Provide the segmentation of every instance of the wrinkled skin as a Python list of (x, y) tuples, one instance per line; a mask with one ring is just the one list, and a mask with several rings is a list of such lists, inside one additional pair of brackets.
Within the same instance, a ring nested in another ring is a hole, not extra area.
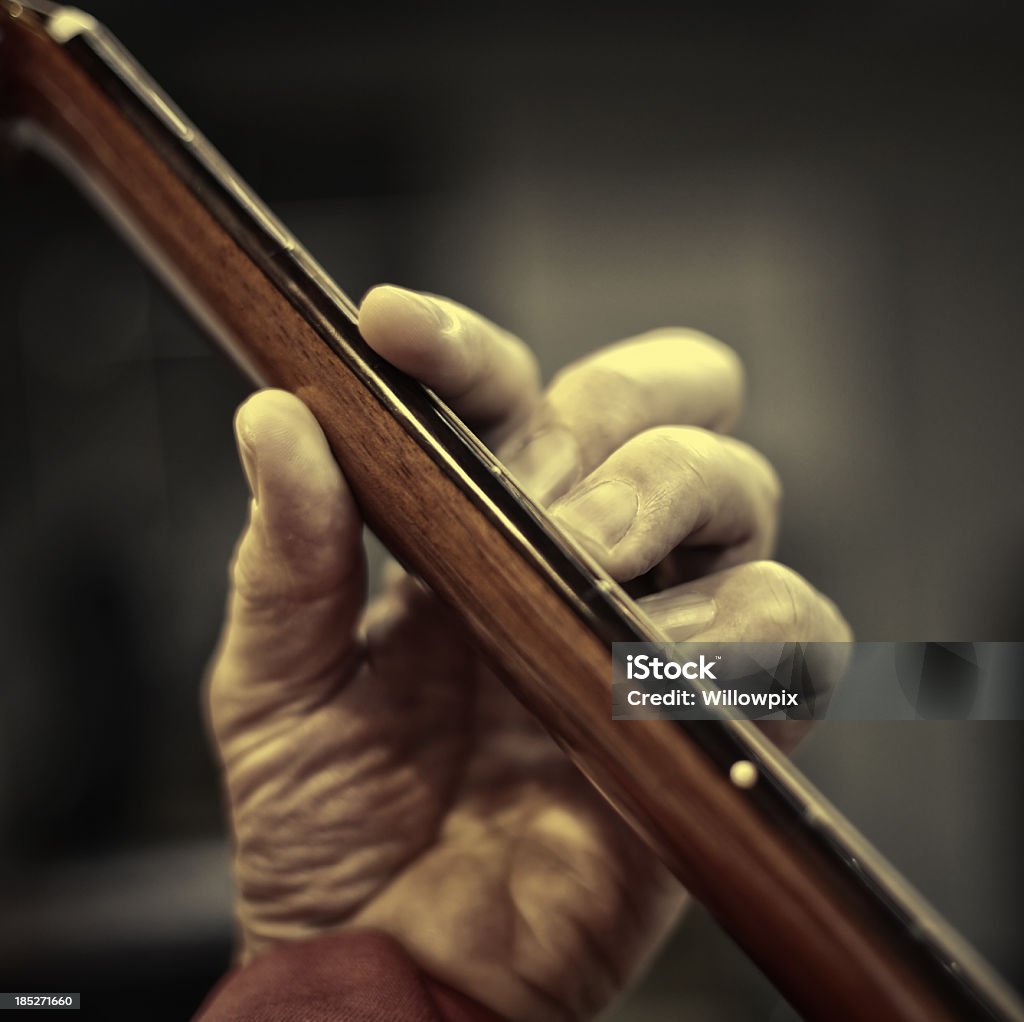
[[(208, 719), (223, 769), (236, 850), (235, 867), (242, 956), (342, 927), (373, 927), (395, 936), (425, 969), (511, 1020), (581, 1019), (594, 1015), (637, 974), (678, 916), (684, 893), (477, 659), (458, 625), (424, 587), (391, 565), (381, 594), (368, 607), (362, 525), (352, 496), (313, 416), (293, 395), (267, 390), (246, 401), (235, 420), (240, 453), (252, 493), (249, 520), (234, 557), (226, 622), (208, 677)], [(743, 385), (738, 360), (724, 345), (691, 331), (662, 330), (613, 346), (566, 369), (542, 392), (534, 361), (522, 342), (453, 302), (382, 286), (369, 293), (361, 309), (361, 331), (382, 356), (436, 389), (498, 452), (537, 500), (620, 581), (645, 577), (648, 612), (672, 638), (702, 640), (847, 640), (848, 628), (834, 606), (794, 572), (767, 560), (774, 542), (779, 487), (770, 465), (750, 447), (724, 435), (739, 412)], [(774, 735), (789, 745), (800, 735), (787, 729)], [(828, 688), (835, 670), (816, 682)]]

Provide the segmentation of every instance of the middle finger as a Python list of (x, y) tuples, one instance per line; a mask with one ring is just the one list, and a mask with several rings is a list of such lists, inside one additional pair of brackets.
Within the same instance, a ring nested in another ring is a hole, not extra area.
[(557, 375), (528, 421), (499, 448), (498, 454), (534, 499), (545, 505), (562, 495), (627, 440), (653, 427), (668, 425), (694, 425), (717, 431), (727, 430), (738, 416), (743, 386), (741, 363), (726, 345), (695, 331), (664, 329), (613, 345), (566, 368)]
[(731, 563), (764, 558), (774, 545), (780, 487), (775, 471), (764, 457), (743, 442), (694, 427), (665, 427), (646, 431), (627, 442), (550, 509), (554, 519), (587, 542), (604, 568), (619, 581), (628, 581), (654, 568), (679, 545), (727, 548)]

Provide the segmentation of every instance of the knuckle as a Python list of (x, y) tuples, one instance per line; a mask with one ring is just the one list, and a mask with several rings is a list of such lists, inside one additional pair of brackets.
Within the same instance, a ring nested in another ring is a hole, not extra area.
[(772, 510), (778, 510), (782, 504), (784, 493), (782, 481), (776, 469), (767, 458), (760, 455), (764, 469), (763, 477), (768, 503)]
[(751, 600), (748, 632), (755, 641), (783, 641), (849, 643), (853, 638), (852, 630), (837, 606), (796, 571), (775, 561), (764, 560), (748, 563), (740, 569)]
[[(826, 596), (818, 594), (830, 612), (830, 619), (833, 623), (835, 634), (829, 637), (833, 641), (849, 644), (854, 641), (855, 636), (851, 626), (836, 604)], [(845, 655), (848, 659), (849, 652)]]
[(808, 625), (806, 609), (813, 591), (808, 583), (794, 570), (775, 561), (763, 560), (747, 564), (743, 570), (748, 584), (753, 588), (756, 602), (755, 620), (764, 640), (774, 639), (790, 641), (804, 641), (809, 638), (805, 633)]
[(692, 342), (700, 346), (710, 355), (719, 360), (732, 376), (742, 383), (745, 373), (744, 365), (741, 358), (734, 348), (722, 341), (712, 336), (699, 331), (687, 331)]
[(556, 372), (549, 387), (552, 394), (564, 399), (582, 399), (595, 404), (610, 398), (620, 401), (642, 396), (642, 389), (622, 371), (601, 362), (597, 356), (570, 365)]
[(739, 354), (732, 348), (722, 342), (713, 339), (707, 338), (715, 354), (723, 363), (728, 373), (741, 393), (745, 389), (746, 375), (745, 366)]
[(584, 445), (600, 451), (614, 450), (625, 436), (630, 435), (645, 416), (645, 388), (622, 371), (596, 362), (583, 362), (567, 367), (554, 377), (548, 390), (548, 402), (557, 418), (572, 429)]
[(717, 437), (698, 427), (680, 426), (663, 426), (645, 430), (631, 441), (632, 454), (637, 464), (658, 484), (652, 489), (655, 494), (662, 493), (671, 504), (671, 495), (685, 489), (710, 494), (713, 462), (719, 450)]
[(706, 462), (713, 457), (716, 447), (716, 438), (704, 429), (695, 426), (671, 425), (648, 428), (637, 435), (633, 441), (638, 451), (646, 458), (654, 460), (667, 467), (685, 470), (696, 464)]
[(714, 361), (742, 392), (745, 381), (745, 369), (741, 358), (734, 348), (715, 337), (696, 329), (677, 327), (664, 327), (645, 334), (645, 339), (667, 341), (673, 341), (690, 349), (689, 357), (703, 357)]
[(707, 361), (715, 367), (715, 375), (724, 380), (725, 388), (732, 398), (729, 404), (730, 411), (721, 415), (718, 420), (713, 424), (715, 428), (724, 430), (730, 428), (734, 423), (744, 402), (747, 387), (745, 367), (739, 354), (732, 348), (723, 342), (704, 334), (697, 334), (698, 343)]
[(727, 436), (726, 442), (732, 445), (746, 465), (752, 469), (755, 481), (769, 503), (776, 506), (782, 501), (782, 482), (774, 465), (764, 455), (750, 444)]
[(502, 345), (508, 356), (509, 363), (512, 368), (512, 374), (518, 383), (531, 393), (539, 390), (541, 383), (541, 372), (539, 363), (535, 354), (523, 342), (513, 335), (508, 333), (502, 333)]
[(755, 481), (766, 505), (772, 512), (779, 510), (783, 497), (783, 487), (781, 479), (775, 467), (767, 457), (755, 449), (744, 444), (755, 470)]
[(665, 325), (660, 327), (656, 327), (639, 335), (635, 340), (647, 342), (664, 342), (700, 346), (716, 353), (727, 353), (734, 354), (733, 349), (718, 339), (697, 329), (675, 325)]

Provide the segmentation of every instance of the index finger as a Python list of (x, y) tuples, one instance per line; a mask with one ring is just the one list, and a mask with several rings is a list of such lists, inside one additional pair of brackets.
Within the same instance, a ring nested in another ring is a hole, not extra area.
[(539, 398), (539, 370), (533, 354), (521, 340), (480, 315), (451, 300), (387, 285), (374, 287), (364, 298), (359, 311), (359, 328), (366, 342), (395, 366), (429, 386), (474, 428), (487, 431), (499, 439), (527, 418)]

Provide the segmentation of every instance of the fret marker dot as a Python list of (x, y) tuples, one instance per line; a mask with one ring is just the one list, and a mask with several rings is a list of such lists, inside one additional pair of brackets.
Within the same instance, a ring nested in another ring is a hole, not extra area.
[(758, 777), (757, 767), (751, 762), (747, 760), (738, 760), (732, 764), (729, 775), (732, 782), (735, 786), (744, 789), (749, 789), (754, 786)]

